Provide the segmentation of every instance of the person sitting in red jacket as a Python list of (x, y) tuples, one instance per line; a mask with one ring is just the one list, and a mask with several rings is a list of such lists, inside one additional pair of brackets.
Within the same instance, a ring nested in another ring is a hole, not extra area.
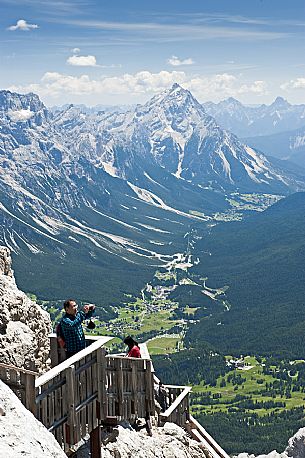
[(140, 348), (139, 347), (137, 342), (130, 336), (129, 336), (124, 339), (124, 343), (128, 346), (128, 351), (127, 356), (130, 357), (141, 358)]

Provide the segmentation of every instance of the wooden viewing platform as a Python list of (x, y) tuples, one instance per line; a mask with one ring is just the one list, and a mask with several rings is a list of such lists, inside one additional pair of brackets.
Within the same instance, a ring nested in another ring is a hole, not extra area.
[[(61, 362), (62, 356), (60, 349), (58, 349), (55, 335), (51, 335), (51, 356), (53, 368), (40, 376), (33, 370), (27, 370), (0, 363), (0, 377), (17, 395), (22, 402), (54, 436), (67, 454), (90, 433), (91, 458), (101, 458), (101, 439), (100, 428), (104, 426), (115, 425), (124, 419), (132, 424), (139, 418), (145, 418), (148, 433), (151, 433), (150, 424), (150, 417), (156, 414), (154, 390), (159, 381), (154, 374), (152, 363), (146, 346), (141, 345), (142, 358), (129, 358), (119, 355), (107, 355), (103, 347), (112, 337), (101, 337), (85, 339), (90, 345), (75, 355)], [(190, 387), (171, 385), (164, 385), (167, 395), (166, 403), (167, 407), (164, 412), (158, 412), (158, 422), (161, 426), (168, 420), (186, 429), (193, 438), (203, 444), (213, 458), (230, 458), (189, 413), (189, 399)]]

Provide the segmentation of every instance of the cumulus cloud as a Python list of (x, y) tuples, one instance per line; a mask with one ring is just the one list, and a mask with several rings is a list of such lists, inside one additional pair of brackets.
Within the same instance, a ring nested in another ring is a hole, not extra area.
[(241, 79), (241, 76), (235, 76), (229, 73), (225, 73), (208, 76), (201, 75), (193, 76), (189, 76), (183, 71), (161, 71), (157, 73), (152, 73), (148, 71), (141, 71), (134, 74), (127, 73), (117, 76), (105, 77), (94, 79), (87, 75), (75, 76), (54, 72), (46, 72), (39, 83), (31, 84), (25, 87), (19, 87), (13, 86), (8, 89), (19, 92), (32, 92), (37, 93), (41, 96), (46, 96), (53, 99), (59, 97), (66, 96), (67, 100), (71, 100), (71, 96), (83, 96), (84, 101), (90, 96), (98, 95), (107, 98), (113, 96), (120, 96), (121, 103), (130, 103), (132, 97), (135, 103), (146, 95), (149, 96), (167, 89), (175, 83), (181, 84), (185, 89), (189, 89), (193, 94), (197, 98), (201, 101), (213, 100), (218, 101), (230, 96), (235, 97), (241, 94), (250, 93), (259, 96), (262, 92), (266, 90), (266, 83), (262, 81), (256, 81), (245, 84)]
[[(56, 96), (62, 93), (78, 94), (76, 95), (87, 94), (135, 94), (156, 93), (168, 87), (176, 82), (181, 83), (185, 81), (186, 77), (184, 72), (172, 72), (162, 71), (158, 73), (151, 73), (147, 71), (142, 71), (135, 74), (124, 74), (120, 76), (112, 77), (105, 77), (96, 80), (91, 78), (87, 75), (75, 76), (67, 75), (56, 72), (49, 72), (45, 73), (41, 80), (40, 88), (41, 90), (37, 92)], [(35, 91), (37, 85), (30, 85), (23, 89)]]
[(183, 60), (179, 59), (178, 57), (173, 55), (172, 57), (167, 60), (168, 63), (173, 66), (190, 65), (194, 64), (194, 62), (192, 58), (188, 58)]
[(23, 122), (27, 121), (33, 117), (35, 113), (28, 109), (22, 109), (20, 110), (12, 110), (8, 111), (8, 115), (11, 120), (15, 122)]
[(76, 48), (78, 47), (71, 49), (71, 52), (74, 54), (78, 54), (80, 52), (80, 48)]
[(93, 67), (97, 66), (96, 59), (96, 57), (92, 55), (83, 56), (73, 55), (74, 56), (70, 56), (67, 60), (67, 62), (69, 65), (78, 66), (89, 66)]
[(259, 95), (265, 95), (267, 92), (267, 84), (266, 82), (261, 80), (256, 80), (258, 81), (254, 81), (252, 84), (248, 85), (246, 84), (242, 85), (238, 91), (239, 94), (249, 93), (253, 93)]
[(295, 89), (304, 89), (305, 87), (305, 78), (301, 77), (298, 78), (294, 80), (291, 80), (288, 82), (283, 83), (280, 87), (280, 88), (284, 90)]
[(35, 24), (30, 24), (25, 21), (27, 20), (21, 19), (17, 21), (16, 25), (11, 25), (13, 26), (8, 27), (8, 30), (13, 31), (17, 30), (26, 31), (30, 31), (31, 29), (35, 29), (39, 28), (39, 26)]
[(199, 76), (194, 78), (192, 78), (185, 83), (185, 87), (191, 91), (194, 95), (202, 100), (219, 100), (224, 97), (233, 96), (237, 93), (238, 87), (238, 79), (233, 75), (226, 73), (221, 74), (217, 74), (210, 77)]

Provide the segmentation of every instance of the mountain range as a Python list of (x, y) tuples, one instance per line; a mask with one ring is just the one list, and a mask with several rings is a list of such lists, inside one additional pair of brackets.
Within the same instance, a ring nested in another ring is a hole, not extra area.
[(234, 98), (229, 98), (218, 103), (207, 102), (202, 105), (207, 113), (214, 117), (221, 127), (232, 131), (246, 143), (255, 149), (261, 151), (266, 155), (294, 163), (301, 167), (303, 175), (305, 174), (305, 104), (293, 105), (281, 97), (277, 97), (271, 105), (265, 105), (265, 104), (253, 107), (244, 105)]
[(277, 133), (301, 128), (305, 126), (305, 104), (295, 105), (291, 105), (288, 101), (281, 97), (277, 97), (271, 105), (246, 106), (234, 98), (231, 97), (218, 103), (208, 102), (202, 104), (207, 113), (214, 117), (221, 127), (231, 131), (241, 138), (267, 135), (271, 135)]
[(305, 126), (295, 130), (282, 132), (270, 135), (254, 137), (249, 137), (244, 139), (248, 144), (257, 149), (265, 152), (268, 156), (272, 156), (282, 160), (290, 162), (297, 165), (305, 176)]
[(124, 294), (138, 292), (159, 265), (165, 267), (181, 260), (186, 244), (184, 236), (193, 223), (207, 224), (218, 212), (230, 211), (230, 193), (265, 193), (281, 195), (305, 189), (305, 179), (294, 171), (286, 170), (220, 127), (190, 92), (176, 85), (154, 97), (142, 106), (137, 106), (128, 111), (102, 111), (86, 113), (84, 109), (70, 105), (61, 109), (49, 110), (34, 93), (23, 95), (4, 91), (0, 91), (0, 170), (1, 242), (12, 249), (18, 284), (25, 290), (38, 293), (40, 297), (51, 298), (75, 295), (81, 298), (107, 305), (119, 301)]

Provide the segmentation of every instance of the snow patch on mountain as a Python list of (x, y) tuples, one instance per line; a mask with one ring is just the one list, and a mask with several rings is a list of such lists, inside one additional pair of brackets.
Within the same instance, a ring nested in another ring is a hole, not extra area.
[(145, 189), (139, 187), (129, 182), (128, 183), (128, 184), (141, 200), (143, 200), (148, 203), (156, 206), (165, 210), (173, 212), (179, 215), (182, 215), (188, 218), (200, 220), (206, 220), (210, 218), (206, 216), (202, 217), (201, 217), (186, 213), (178, 210), (165, 204), (163, 200), (159, 197), (153, 193)]
[(118, 169), (115, 167), (109, 162), (100, 161), (103, 168), (110, 176), (115, 177), (119, 177)]
[(165, 231), (158, 228), (156, 228), (152, 226), (143, 224), (144, 223), (138, 223), (138, 225), (147, 229), (157, 232), (169, 234), (171, 233), (169, 231)]

